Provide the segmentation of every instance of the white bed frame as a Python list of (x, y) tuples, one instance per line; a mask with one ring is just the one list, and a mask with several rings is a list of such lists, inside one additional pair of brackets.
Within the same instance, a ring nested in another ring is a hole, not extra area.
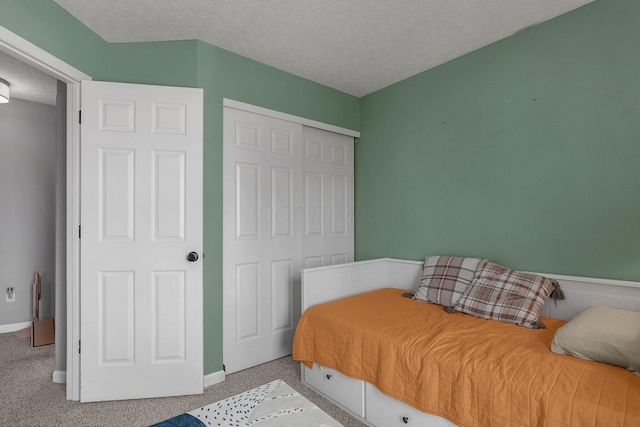
[[(385, 287), (404, 289), (414, 292), (417, 288), (422, 262), (416, 261), (385, 258), (302, 270), (302, 312), (312, 306), (325, 302)], [(302, 364), (302, 382), (338, 405), (366, 424), (375, 427), (387, 427), (412, 425), (441, 427), (454, 425), (446, 419), (422, 412), (379, 392), (374, 386), (363, 381), (347, 377), (336, 371), (317, 365), (310, 369)], [(558, 281), (567, 299), (560, 301), (548, 300), (542, 311), (543, 316), (568, 320), (576, 314), (588, 307), (596, 305), (640, 311), (640, 283), (616, 280), (568, 276), (542, 273), (537, 273)]]

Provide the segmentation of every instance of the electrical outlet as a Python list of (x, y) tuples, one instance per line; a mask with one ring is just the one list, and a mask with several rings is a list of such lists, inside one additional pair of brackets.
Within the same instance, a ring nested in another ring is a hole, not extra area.
[(15, 302), (15, 291), (13, 287), (7, 287), (6, 290), (6, 302)]

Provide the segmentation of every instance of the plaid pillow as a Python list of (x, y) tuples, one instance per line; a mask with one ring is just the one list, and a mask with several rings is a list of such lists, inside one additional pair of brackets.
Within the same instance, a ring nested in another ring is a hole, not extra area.
[(554, 289), (553, 281), (542, 276), (529, 273), (518, 272), (497, 264), (485, 260), (480, 263), (473, 282), (467, 289), (455, 308), (458, 311), (487, 319), (498, 320), (534, 329), (545, 327), (538, 320), (538, 316), (546, 300)]
[(416, 293), (414, 299), (441, 305), (445, 307), (454, 307), (472, 281), (480, 259), (474, 258), (439, 256), (430, 256), (424, 260), (420, 284)]

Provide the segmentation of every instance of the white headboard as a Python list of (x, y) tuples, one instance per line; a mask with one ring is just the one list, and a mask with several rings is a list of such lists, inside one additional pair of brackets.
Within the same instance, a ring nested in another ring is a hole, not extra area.
[(565, 300), (557, 301), (548, 299), (540, 315), (568, 320), (586, 308), (592, 306), (601, 306), (625, 309), (635, 311), (640, 311), (640, 283), (616, 280), (582, 277), (537, 273), (551, 279), (557, 280), (565, 294)]
[[(391, 287), (416, 291), (423, 262), (384, 258), (302, 270), (302, 311), (313, 305), (364, 292), (385, 287)], [(542, 311), (543, 316), (568, 320), (576, 314), (588, 307), (596, 305), (640, 311), (640, 283), (636, 282), (568, 276), (540, 273), (536, 273), (558, 281), (565, 294), (566, 299), (561, 301), (548, 300)]]

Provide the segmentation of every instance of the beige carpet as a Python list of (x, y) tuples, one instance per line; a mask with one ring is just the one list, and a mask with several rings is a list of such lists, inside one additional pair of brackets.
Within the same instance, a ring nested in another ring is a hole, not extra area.
[(280, 378), (346, 427), (362, 427), (366, 426), (300, 383), (300, 368), (298, 363), (287, 357), (227, 376), (225, 381), (207, 388), (203, 395), (194, 396), (93, 403), (83, 403), (66, 401), (65, 384), (54, 384), (51, 380), (54, 367), (54, 346), (49, 346), (31, 349), (29, 338), (20, 338), (11, 333), (0, 334), (0, 426), (147, 426), (192, 410), (275, 380)]

